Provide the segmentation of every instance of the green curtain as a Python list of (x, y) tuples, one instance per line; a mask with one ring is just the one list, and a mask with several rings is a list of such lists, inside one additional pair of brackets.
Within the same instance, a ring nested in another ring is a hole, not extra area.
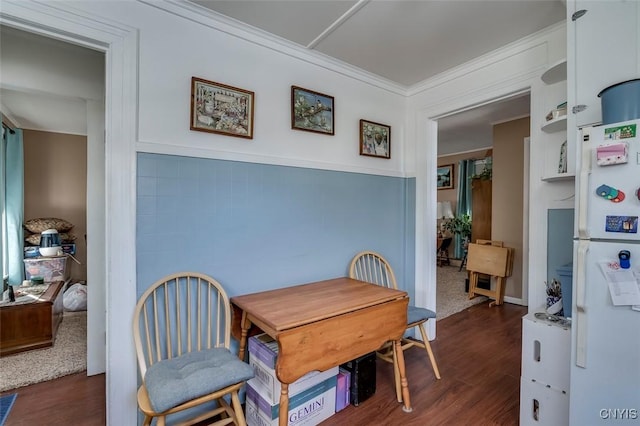
[[(476, 160), (469, 159), (459, 161), (458, 172), (458, 176), (457, 189), (458, 187), (457, 201), (456, 216), (465, 215), (471, 215), (472, 200), (471, 181), (470, 177), (474, 174), (474, 164)], [(461, 259), (464, 255), (464, 250), (461, 236), (457, 233), (455, 236), (455, 245), (454, 258)]]
[(16, 128), (12, 133), (3, 126), (2, 145), (1, 150), (2, 158), (0, 162), (3, 182), (3, 210), (6, 220), (6, 228), (3, 226), (3, 247), (2, 256), (7, 258), (9, 285), (21, 285), (24, 278), (23, 250), (24, 244), (23, 228), (24, 194), (24, 156), (22, 130)]

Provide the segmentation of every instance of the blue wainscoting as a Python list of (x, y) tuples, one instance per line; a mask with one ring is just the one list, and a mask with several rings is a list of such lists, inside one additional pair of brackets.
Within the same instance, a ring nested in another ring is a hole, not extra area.
[(369, 249), (380, 252), (389, 260), (394, 269), (399, 287), (414, 295), (415, 179), (362, 174), (156, 154), (140, 153), (138, 157), (137, 182), (137, 286), (138, 297), (153, 282), (165, 275), (184, 270), (196, 271), (208, 274), (220, 281), (230, 296), (271, 289), (347, 275), (350, 260), (359, 251)]

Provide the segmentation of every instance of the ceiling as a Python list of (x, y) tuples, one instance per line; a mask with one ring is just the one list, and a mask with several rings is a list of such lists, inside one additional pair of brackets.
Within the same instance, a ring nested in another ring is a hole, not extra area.
[(390, 0), (297, 0), (190, 0), (194, 3), (305, 47), (337, 59), (405, 86), (411, 86), (444, 71), (462, 64), (565, 19), (565, 6), (560, 0), (422, 0), (418, 1)]
[[(327, 55), (408, 88), (438, 74), (565, 19), (565, 7), (560, 0), (455, 0), (445, 1), (363, 0), (357, 1), (335, 0), (235, 0), (191, 0), (193, 4), (209, 9), (209, 13), (218, 13), (252, 27), (256, 32), (264, 31), (311, 50)], [(456, 114), (439, 120), (439, 155), (489, 147), (492, 142), (492, 124), (529, 115), (529, 95), (524, 95)], [(57, 92), (12, 85), (0, 80), (3, 113), (18, 118), (18, 127), (51, 131), (50, 124), (73, 120), (74, 114), (56, 118), (51, 112), (68, 111), (70, 99)], [(32, 35), (25, 37), (20, 31), (2, 26), (2, 53), (13, 38), (19, 37), (22, 43), (45, 44), (48, 51), (57, 48), (69, 50), (71, 45)], [(44, 114), (40, 111), (29, 114), (34, 105), (43, 105), (49, 113)], [(67, 128), (82, 129), (83, 123), (68, 123)], [(40, 103), (33, 101), (34, 93), (45, 97)], [(80, 55), (87, 55), (87, 50), (74, 45)], [(61, 107), (54, 107), (55, 95), (60, 97)]]

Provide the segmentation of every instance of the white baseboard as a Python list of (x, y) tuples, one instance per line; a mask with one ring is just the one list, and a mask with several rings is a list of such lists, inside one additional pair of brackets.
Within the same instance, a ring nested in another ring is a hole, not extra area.
[(524, 306), (528, 306), (523, 300), (522, 298), (518, 298), (506, 296), (504, 298), (504, 302)]

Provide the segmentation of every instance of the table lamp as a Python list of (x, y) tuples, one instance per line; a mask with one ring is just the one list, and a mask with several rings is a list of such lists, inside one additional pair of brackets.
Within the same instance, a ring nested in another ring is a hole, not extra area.
[(451, 202), (449, 201), (445, 201), (441, 202), (437, 202), (438, 231), (441, 236), (444, 230), (443, 227), (445, 218), (446, 219), (454, 217), (452, 209)]

